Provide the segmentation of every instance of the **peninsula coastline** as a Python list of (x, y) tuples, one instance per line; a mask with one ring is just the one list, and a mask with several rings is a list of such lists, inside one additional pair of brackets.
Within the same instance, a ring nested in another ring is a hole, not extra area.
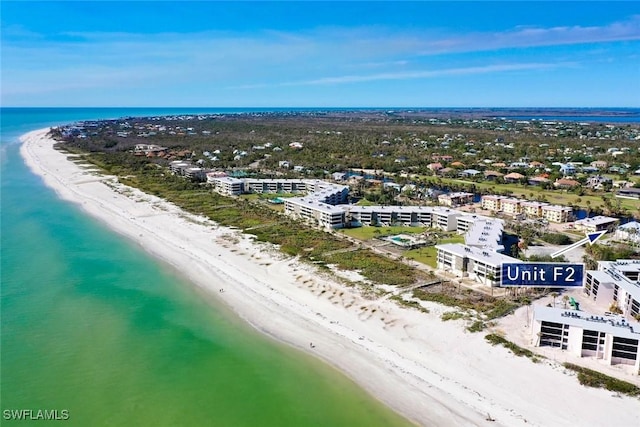
[(400, 307), (389, 299), (367, 299), (356, 290), (318, 273), (313, 268), (281, 254), (273, 246), (254, 242), (251, 237), (188, 213), (163, 200), (118, 183), (116, 179), (82, 167), (54, 148), (55, 141), (47, 136), (48, 128), (23, 135), (21, 153), (29, 167), (64, 199), (73, 202), (120, 234), (134, 241), (151, 254), (173, 266), (198, 287), (212, 294), (254, 327), (262, 332), (329, 362), (386, 404), (420, 425), (613, 425), (637, 425), (640, 421), (637, 399), (616, 396), (605, 390), (584, 388), (572, 375), (560, 373), (564, 368), (552, 362), (536, 363), (517, 357), (501, 347), (491, 347), (481, 334), (468, 333), (459, 322), (442, 322), (439, 317), (445, 309), (435, 304), (429, 305), (430, 314)]

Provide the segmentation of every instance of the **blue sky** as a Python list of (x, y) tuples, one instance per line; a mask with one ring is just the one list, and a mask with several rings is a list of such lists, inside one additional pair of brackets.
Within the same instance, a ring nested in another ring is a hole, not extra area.
[(640, 2), (541, 2), (455, 2), (245, 2), (95, 1), (43, 2), (1, 1), (1, 102), (3, 106), (180, 106), (231, 107), (640, 107)]

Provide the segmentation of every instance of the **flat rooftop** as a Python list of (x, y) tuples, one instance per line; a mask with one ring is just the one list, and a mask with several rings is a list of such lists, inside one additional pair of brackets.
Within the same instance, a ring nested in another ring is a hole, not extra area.
[(587, 218), (575, 221), (575, 225), (599, 225), (611, 223), (620, 221), (616, 218), (604, 216), (596, 216), (591, 218)]
[(285, 198), (285, 204), (289, 203), (298, 205), (304, 207), (310, 207), (322, 213), (325, 213), (333, 215), (339, 214), (340, 215), (344, 214), (344, 210), (338, 204), (336, 206), (321, 202), (315, 199), (310, 198), (306, 197), (300, 197), (296, 198)]
[(459, 243), (446, 243), (448, 244), (436, 245), (435, 248), (440, 249), (460, 257), (464, 257), (497, 267), (502, 265), (502, 263), (508, 263), (521, 262), (519, 259), (507, 256), (489, 249), (474, 247)]
[(603, 316), (591, 315), (582, 311), (567, 309), (548, 307), (541, 305), (534, 305), (534, 315), (536, 320), (543, 321), (566, 324), (582, 328), (588, 330), (596, 330), (611, 334), (618, 337), (640, 340), (640, 322), (630, 322), (620, 316), (613, 315), (609, 316)]

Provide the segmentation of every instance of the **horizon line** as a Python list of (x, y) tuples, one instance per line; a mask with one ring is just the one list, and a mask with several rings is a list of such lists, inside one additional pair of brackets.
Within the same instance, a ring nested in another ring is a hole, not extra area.
[(129, 108), (152, 109), (157, 108), (196, 109), (200, 108), (205, 109), (220, 109), (224, 108), (233, 109), (344, 109), (348, 110), (353, 109), (359, 109), (402, 110), (415, 109), (419, 110), (428, 109), (519, 109), (581, 109), (585, 110), (590, 109), (636, 109), (640, 110), (640, 106), (173, 106), (169, 105), (161, 106), (142, 106), (138, 105), (132, 106), (102, 106), (98, 105), (92, 106), (35, 106), (0, 106), (0, 109), (15, 109), (42, 108), (51, 109), (56, 108), (60, 109), (64, 108), (71, 109), (94, 108), (109, 108), (116, 109)]

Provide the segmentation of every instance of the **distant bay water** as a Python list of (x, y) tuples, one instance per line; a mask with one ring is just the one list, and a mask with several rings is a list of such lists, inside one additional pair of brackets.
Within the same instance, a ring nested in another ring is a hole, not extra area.
[(640, 110), (633, 110), (627, 115), (568, 115), (564, 116), (560, 115), (514, 115), (500, 116), (511, 120), (538, 121), (568, 122), (585, 123), (596, 123), (620, 125), (629, 124), (640, 124)]
[[(200, 292), (171, 269), (146, 254), (142, 249), (85, 215), (79, 208), (62, 200), (25, 166), (19, 154), (18, 136), (30, 130), (82, 120), (153, 115), (243, 111), (226, 109), (2, 109), (0, 145), (2, 207), (1, 212), (1, 410), (47, 410), (68, 411), (69, 420), (63, 425), (86, 426), (398, 426), (410, 424), (363, 391), (341, 373), (303, 353), (261, 336), (238, 320), (235, 315)], [(1, 425), (60, 425), (60, 421), (3, 421)]]

